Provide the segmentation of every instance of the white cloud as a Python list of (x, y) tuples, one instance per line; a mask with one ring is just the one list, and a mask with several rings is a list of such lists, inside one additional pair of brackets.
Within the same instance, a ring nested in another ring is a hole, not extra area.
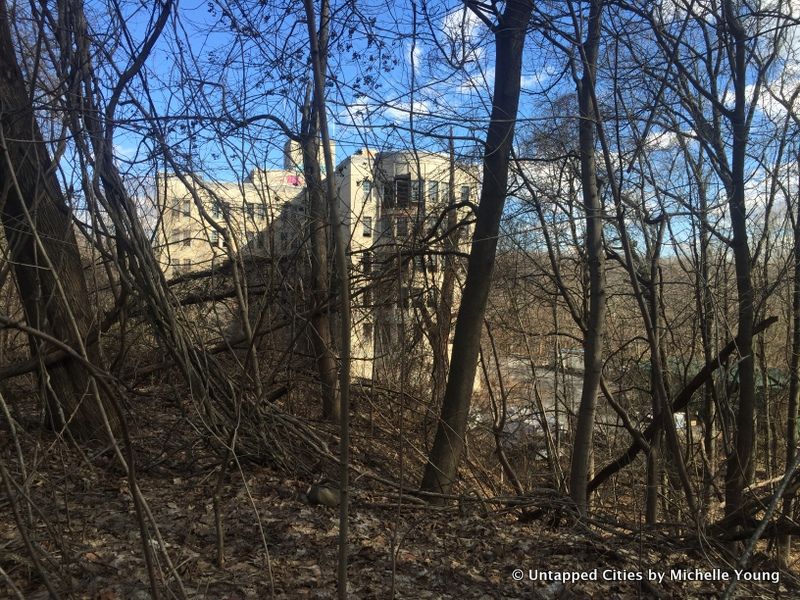
[(428, 103), (423, 101), (417, 101), (412, 105), (407, 102), (389, 102), (386, 106), (382, 108), (383, 115), (389, 120), (396, 121), (403, 121), (408, 120), (413, 110), (414, 115), (428, 115), (432, 112)]
[(483, 22), (470, 10), (466, 6), (462, 6), (452, 11), (444, 16), (442, 24), (442, 30), (450, 39), (459, 40), (470, 41), (478, 35), (479, 31), (483, 26)]
[(377, 109), (376, 105), (364, 102), (355, 102), (345, 106), (339, 111), (338, 120), (346, 127), (351, 126), (356, 127), (360, 127), (368, 124), (374, 115)]
[(491, 90), (494, 82), (494, 68), (488, 68), (483, 71), (465, 75), (465, 79), (461, 83), (458, 88), (459, 92), (466, 94), (476, 91), (482, 91)]
[(669, 131), (651, 131), (648, 135), (645, 141), (645, 146), (650, 149), (655, 150), (666, 150), (676, 146), (678, 139), (677, 135), (673, 132)]
[(115, 143), (113, 147), (115, 157), (125, 160), (132, 160), (135, 158), (137, 150), (136, 147), (129, 145), (125, 144), (121, 144)]
[[(800, 74), (792, 69), (786, 69), (781, 73), (762, 87), (758, 100), (758, 108), (770, 119), (774, 121), (784, 118), (789, 110), (800, 113), (800, 100), (798, 92), (800, 88)], [(746, 95), (751, 101), (754, 93), (754, 84), (746, 87)]]
[(487, 29), (483, 22), (474, 12), (464, 6), (448, 13), (442, 18), (441, 30), (445, 37), (442, 46), (448, 49), (452, 62), (481, 62), (486, 53), (483, 46), (483, 42)]
[(560, 71), (555, 64), (545, 64), (539, 69), (533, 72), (521, 75), (521, 84), (524, 89), (528, 89), (540, 87), (545, 87), (552, 82), (553, 78), (559, 75)]
[(410, 68), (412, 64), (412, 48), (413, 50), (413, 63), (415, 72), (419, 72), (423, 58), (423, 49), (419, 42), (413, 44), (409, 42), (406, 46), (405, 53), (405, 59)]

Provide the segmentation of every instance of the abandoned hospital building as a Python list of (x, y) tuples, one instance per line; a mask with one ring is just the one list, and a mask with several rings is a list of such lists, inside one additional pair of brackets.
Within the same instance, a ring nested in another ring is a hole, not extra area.
[[(471, 207), (477, 200), (478, 168), (452, 160), (449, 154), (414, 151), (377, 152), (362, 148), (338, 163), (333, 174), (340, 221), (346, 235), (350, 275), (352, 376), (369, 380), (376, 368), (392, 368), (393, 348), (418, 346), (425, 355), (425, 327), (435, 323), (442, 313), (437, 308), (445, 293), (449, 314), (457, 313), (464, 266), (457, 255), (465, 256), (471, 240)], [(193, 174), (162, 174), (157, 181), (160, 220), (155, 238), (161, 268), (168, 278), (199, 276), (224, 277), (234, 259), (245, 268), (245, 287), (262, 290), (262, 301), (248, 301), (248, 321), (261, 325), (308, 309), (311, 294), (309, 280), (311, 222), (299, 144), (291, 140), (284, 146), (283, 169), (253, 170), (243, 180), (234, 182), (210, 181)], [(227, 309), (215, 305), (197, 317), (209, 324), (209, 331), (236, 328), (236, 302), (227, 302)], [(299, 316), (295, 325), (283, 334), (290, 345), (302, 348), (302, 337), (295, 332), (305, 326)], [(327, 250), (329, 265), (334, 252)]]

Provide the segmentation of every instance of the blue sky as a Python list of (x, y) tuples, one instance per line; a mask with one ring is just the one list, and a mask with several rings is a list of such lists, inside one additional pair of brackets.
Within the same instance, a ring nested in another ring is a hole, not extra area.
[[(415, 148), (442, 152), (451, 127), (457, 139), (457, 151), (462, 157), (478, 161), (488, 119), (494, 74), (493, 38), (485, 25), (458, 1), (424, 4), (408, 2), (367, 2), (335, 4), (329, 73), (328, 102), (332, 134), (337, 143), (337, 161), (364, 145), (380, 149)], [(185, 167), (203, 172), (206, 177), (231, 180), (244, 177), (253, 167), (280, 167), (285, 136), (271, 121), (254, 118), (265, 113), (279, 117), (295, 132), (299, 125), (299, 109), (309, 72), (306, 28), (300, 2), (285, 2), (281, 11), (277, 2), (217, 2), (182, 0), (147, 64), (144, 75), (158, 115), (172, 120), (160, 121), (172, 146), (192, 158)], [(574, 98), (575, 88), (563, 54), (542, 36), (530, 35), (524, 62), (519, 139), (553, 120), (547, 103), (563, 96)], [(127, 127), (123, 124), (116, 133), (117, 152), (122, 160), (142, 160), (153, 146), (140, 122)], [(123, 6), (133, 49), (140, 43), (152, 17), (150, 4), (131, 2)], [(796, 60), (785, 60), (770, 75), (773, 89), (795, 90), (800, 74)], [(649, 142), (667, 156), (675, 151), (675, 137), (656, 126), (650, 130)], [(761, 96), (756, 125), (767, 115), (779, 119), (782, 108), (773, 95)], [(115, 33), (99, 4), (93, 24), (97, 33), (112, 39)], [(131, 105), (121, 107), (118, 116), (142, 117)], [(798, 45), (795, 32), (787, 42), (787, 57)], [(232, 127), (232, 120), (255, 119), (245, 128)], [(608, 90), (603, 70), (598, 84), (602, 95)], [(610, 66), (610, 52), (601, 52), (604, 70)], [(683, 14), (667, 1), (677, 24)], [(145, 160), (134, 171), (150, 169), (153, 164)], [(116, 55), (124, 60), (125, 37)], [(648, 90), (632, 90), (646, 97)], [(143, 97), (141, 87), (133, 93)]]
[[(459, 154), (477, 159), (489, 114), (493, 72), (493, 39), (486, 26), (459, 2), (444, 2), (426, 8), (408, 3), (359, 4), (359, 15), (348, 14), (337, 4), (331, 47), (329, 117), (339, 159), (366, 145), (377, 149), (415, 147), (426, 150), (444, 150), (451, 126), (456, 137)], [(213, 117), (244, 119), (269, 113), (279, 117), (295, 130), (299, 127), (299, 105), (304, 89), (303, 78), (308, 76), (306, 26), (299, 11), (302, 3), (289, 3), (289, 13), (255, 3), (246, 7), (189, 0), (180, 2), (173, 18), (147, 63), (147, 81), (158, 112), (167, 117), (198, 113), (198, 118), (172, 121), (169, 139), (188, 152), (189, 144), (188, 126), (195, 130), (192, 152), (216, 177), (235, 178), (259, 163), (279, 167), (284, 136), (272, 122), (258, 119), (245, 129), (225, 128), (212, 132)], [(526, 87), (544, 85), (558, 70), (529, 59), (522, 81)], [(121, 158), (134, 159), (143, 134), (119, 129), (116, 145)], [(126, 22), (135, 38), (141, 39), (151, 15), (140, 5), (131, 5)], [(412, 124), (416, 132), (412, 139), (409, 129)]]

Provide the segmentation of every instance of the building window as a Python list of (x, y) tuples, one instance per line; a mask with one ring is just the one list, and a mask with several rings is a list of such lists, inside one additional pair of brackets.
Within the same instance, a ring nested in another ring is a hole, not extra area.
[(405, 208), (409, 206), (410, 199), (411, 185), (410, 179), (406, 178), (397, 178), (395, 182), (396, 186), (396, 205), (400, 208)]
[(364, 341), (372, 339), (373, 331), (373, 326), (371, 322), (364, 322), (362, 327), (363, 333), (362, 337)]
[(192, 265), (192, 260), (188, 258), (184, 258), (186, 259), (183, 259), (183, 265), (184, 269), (188, 270)]
[(248, 218), (253, 219), (255, 216), (255, 205), (252, 203), (246, 203), (246, 213)]
[(419, 272), (423, 272), (425, 269), (425, 257), (422, 255), (418, 255), (413, 258), (415, 269)]
[(462, 203), (469, 202), (470, 200), (470, 193), (471, 191), (469, 186), (461, 186), (461, 191), (460, 189), (461, 194), (460, 199)]
[(363, 237), (372, 237), (372, 217), (363, 217)]
[(439, 200), (439, 181), (428, 181), (427, 186), (428, 190), (427, 192), (429, 204), (433, 205), (437, 204)]
[(372, 182), (369, 180), (364, 180), (362, 183), (362, 190), (364, 195), (368, 197), (371, 192), (372, 188)]
[(424, 226), (429, 235), (435, 232), (434, 231), (438, 222), (438, 217), (435, 215), (428, 215), (425, 219)]
[(191, 208), (192, 204), (191, 199), (184, 199), (183, 204), (182, 212), (184, 217), (190, 217), (191, 215)]
[(222, 218), (222, 209), (220, 205), (216, 202), (215, 201), (212, 205), (212, 217), (216, 219), (218, 219)]
[(397, 237), (399, 238), (403, 237), (407, 237), (409, 232), (408, 229), (408, 217), (398, 217), (397, 222)]
[(430, 273), (435, 273), (438, 269), (438, 255), (429, 255), (428, 260), (428, 264), (427, 268)]
[(365, 275), (369, 275), (372, 270), (372, 256), (370, 252), (365, 252), (361, 258), (361, 262), (362, 270)]
[(256, 217), (261, 220), (265, 219), (266, 217), (266, 208), (264, 204), (256, 204), (255, 209)]
[(411, 183), (411, 201), (416, 204), (422, 204), (423, 200), (424, 181), (420, 180), (412, 180)]
[(394, 208), (395, 204), (395, 188), (393, 183), (386, 183), (383, 187), (383, 191), (382, 206), (385, 208)]
[(391, 218), (385, 216), (380, 218), (379, 223), (379, 229), (382, 236), (392, 236), (392, 227)]
[(190, 247), (192, 242), (188, 232), (184, 232), (184, 239), (183, 237), (182, 243), (184, 247)]
[(215, 230), (212, 230), (209, 235), (209, 240), (212, 246), (217, 246), (219, 242), (219, 232)]

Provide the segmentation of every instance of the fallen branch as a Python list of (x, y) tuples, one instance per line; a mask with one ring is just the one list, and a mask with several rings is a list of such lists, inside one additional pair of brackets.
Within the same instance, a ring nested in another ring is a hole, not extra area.
[[(706, 383), (717, 368), (729, 359), (739, 346), (734, 338), (718, 354), (715, 358), (708, 362), (677, 395), (672, 403), (671, 410), (673, 414), (686, 408), (693, 395)], [(604, 467), (599, 472), (588, 484), (588, 493), (592, 492), (612, 476), (634, 461), (637, 455), (647, 447), (635, 438), (627, 451), (615, 460)], [(653, 420), (642, 434), (647, 444), (651, 443), (662, 424), (660, 420)], [(777, 316), (772, 316), (758, 323), (753, 330), (754, 335), (765, 330), (778, 321)]]

